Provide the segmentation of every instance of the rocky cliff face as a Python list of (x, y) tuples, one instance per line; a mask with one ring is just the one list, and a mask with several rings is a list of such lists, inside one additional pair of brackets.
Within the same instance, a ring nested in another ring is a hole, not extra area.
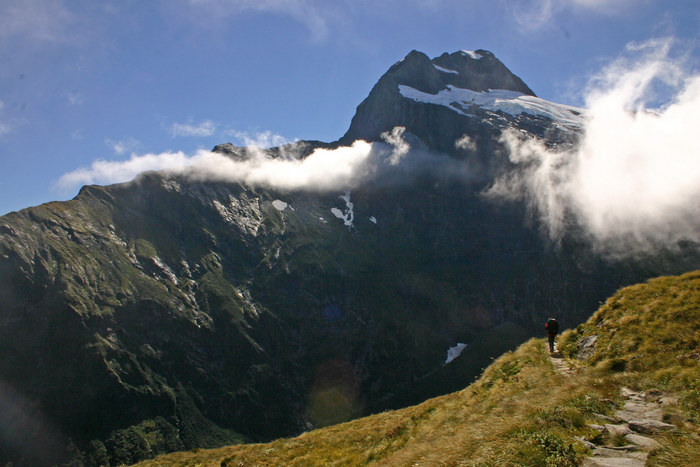
[[(33, 466), (72, 459), (85, 465), (118, 465), (168, 451), (283, 436), (444, 392), (469, 381), (490, 357), (538, 331), (547, 315), (556, 314), (567, 327), (581, 321), (618, 286), (655, 274), (699, 267), (697, 257), (680, 256), (667, 263), (658, 258), (641, 263), (608, 263), (571, 235), (555, 247), (545, 240), (520, 203), (499, 204), (480, 195), (485, 184), (509, 165), (497, 137), (507, 127), (539, 135), (552, 144), (574, 144), (579, 126), (579, 111), (540, 100), (488, 51), (443, 55), (433, 60), (416, 51), (388, 70), (359, 108), (348, 132), (339, 143), (301, 142), (293, 148), (271, 148), (268, 157), (307, 157), (316, 148), (333, 148), (361, 137), (374, 142), (397, 126), (404, 126), (406, 139), (441, 162), (465, 163), (476, 176), (463, 178), (447, 170), (420, 170), (390, 180), (371, 179), (348, 191), (282, 190), (239, 183), (205, 182), (165, 173), (146, 173), (128, 184), (85, 187), (74, 200), (26, 209), (0, 218), (0, 406), (8, 399), (12, 415), (0, 415), (0, 461)], [(468, 352), (444, 367), (447, 350), (459, 342), (475, 342), (475, 352)], [(246, 150), (225, 143), (214, 150), (233, 159), (246, 159)], [(500, 345), (485, 345), (491, 332)]]

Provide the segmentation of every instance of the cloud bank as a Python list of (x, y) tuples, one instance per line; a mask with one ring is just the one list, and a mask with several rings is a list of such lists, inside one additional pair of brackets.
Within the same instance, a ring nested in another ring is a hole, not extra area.
[(80, 186), (88, 184), (105, 184), (125, 182), (131, 180), (142, 171), (167, 170), (183, 170), (192, 165), (194, 158), (180, 152), (170, 153), (137, 155), (133, 153), (128, 161), (114, 161), (98, 160), (93, 162), (89, 168), (80, 168), (62, 175), (54, 185), (60, 191), (68, 192)]
[(166, 152), (158, 154), (131, 155), (130, 159), (125, 161), (113, 161), (99, 160), (92, 163), (90, 167), (78, 169), (65, 174), (57, 181), (56, 186), (59, 190), (68, 191), (85, 184), (104, 184), (124, 182), (131, 180), (143, 171), (162, 171), (196, 180), (242, 182), (252, 185), (265, 185), (283, 189), (310, 189), (317, 190), (350, 188), (376, 170), (383, 159), (394, 160), (397, 154), (389, 144), (371, 144), (364, 141), (357, 141), (350, 146), (333, 149), (317, 149), (306, 158), (300, 159), (291, 154), (285, 158), (273, 158), (260, 148), (253, 146), (246, 148), (247, 159), (242, 160), (231, 158), (219, 153), (201, 150), (190, 156), (182, 152)]
[[(438, 171), (445, 175), (461, 177), (467, 176), (468, 170), (463, 162), (417, 149), (413, 149), (404, 137), (404, 128), (398, 127), (382, 135), (384, 141), (371, 143), (359, 139), (349, 146), (330, 149), (318, 148), (305, 158), (296, 153), (293, 145), (277, 152), (275, 157), (260, 146), (252, 144), (245, 148), (244, 157), (232, 157), (216, 152), (200, 150), (191, 155), (181, 152), (166, 152), (158, 154), (133, 155), (126, 161), (99, 160), (86, 167), (64, 174), (55, 184), (55, 188), (63, 192), (70, 192), (80, 186), (88, 184), (110, 184), (130, 181), (143, 171), (161, 171), (174, 176), (180, 176), (196, 181), (214, 181), (244, 183), (250, 185), (262, 185), (284, 190), (348, 190), (369, 179), (380, 180), (384, 183), (409, 182), (414, 174), (423, 170)], [(268, 132), (256, 134), (254, 143), (269, 143), (281, 137)]]
[(202, 152), (196, 155), (191, 166), (187, 171), (175, 171), (195, 180), (234, 182), (241, 182), (251, 185), (261, 185), (270, 186), (280, 189), (306, 189), (319, 190), (344, 189), (353, 187), (362, 179), (371, 173), (372, 169), (368, 162), (376, 150), (372, 144), (362, 141), (357, 141), (350, 146), (333, 149), (317, 149), (304, 159), (288, 158), (271, 158), (262, 151), (247, 151), (251, 158), (244, 160), (236, 160), (216, 153)]
[[(502, 198), (525, 199), (542, 220), (552, 238), (559, 239), (573, 224), (584, 227), (594, 244), (602, 250), (615, 255), (673, 247), (684, 240), (700, 243), (700, 140), (696, 134), (700, 124), (700, 75), (685, 71), (681, 61), (670, 57), (672, 41), (667, 39), (628, 45), (627, 56), (612, 63), (590, 81), (586, 99), (587, 117), (582, 140), (574, 149), (553, 149), (546, 147), (542, 141), (505, 131), (501, 139), (518, 169), (499, 180), (488, 190), (488, 195)], [(653, 108), (650, 104), (664, 103)]]

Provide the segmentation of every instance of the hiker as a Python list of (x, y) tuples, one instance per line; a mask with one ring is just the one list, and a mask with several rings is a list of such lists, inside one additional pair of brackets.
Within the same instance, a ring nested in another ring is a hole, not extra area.
[(549, 318), (545, 325), (545, 329), (547, 330), (549, 346), (550, 353), (554, 353), (554, 342), (556, 334), (558, 333), (559, 325), (555, 318)]

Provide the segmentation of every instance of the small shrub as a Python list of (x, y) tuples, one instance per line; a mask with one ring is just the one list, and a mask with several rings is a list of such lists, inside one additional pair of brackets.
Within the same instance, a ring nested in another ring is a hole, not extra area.
[(690, 423), (700, 423), (700, 390), (695, 388), (685, 392), (684, 397), (680, 401), (679, 406)]
[(700, 460), (700, 435), (696, 433), (689, 433), (681, 431), (666, 433), (664, 440), (664, 448), (656, 449), (651, 452), (648, 460), (650, 465), (669, 466), (681, 466), (698, 465), (698, 460)]
[(137, 256), (142, 259), (147, 259), (156, 257), (157, 253), (155, 247), (148, 241), (144, 239), (138, 238), (135, 243), (135, 252)]
[(543, 409), (537, 412), (537, 418), (547, 427), (559, 427), (567, 429), (579, 428), (585, 426), (586, 422), (584, 417), (578, 409), (571, 407), (554, 406), (554, 407)]
[(612, 358), (603, 361), (598, 364), (597, 367), (600, 370), (607, 373), (615, 373), (624, 371), (626, 369), (627, 363), (624, 359), (620, 358)]
[(582, 415), (591, 415), (597, 413), (607, 413), (612, 407), (612, 401), (608, 400), (601, 400), (599, 396), (595, 394), (584, 394), (570, 401), (569, 405), (576, 408), (581, 411)]
[(568, 443), (557, 435), (547, 432), (522, 432), (519, 437), (522, 443), (516, 454), (516, 459), (512, 459), (519, 465), (525, 466), (572, 467), (578, 465), (578, 454), (571, 443)]
[(404, 433), (406, 431), (406, 427), (403, 425), (398, 425), (388, 430), (385, 435), (389, 439), (397, 437)]
[(485, 373), (482, 379), (482, 389), (487, 389), (492, 387), (495, 385), (507, 382), (510, 380), (517, 380), (517, 376), (522, 367), (522, 363), (509, 352), (505, 356), (495, 362), (492, 371)]
[(609, 443), (613, 446), (624, 446), (628, 444), (630, 444), (629, 443), (625, 437), (625, 436), (619, 433), (617, 433), (609, 437)]
[(596, 430), (590, 429), (590, 434), (585, 437), (591, 442), (599, 445), (604, 443), (604, 436), (602, 432)]
[(584, 325), (581, 324), (574, 329), (565, 331), (559, 338), (558, 345), (559, 350), (566, 358), (574, 358), (578, 352), (577, 344), (584, 334)]

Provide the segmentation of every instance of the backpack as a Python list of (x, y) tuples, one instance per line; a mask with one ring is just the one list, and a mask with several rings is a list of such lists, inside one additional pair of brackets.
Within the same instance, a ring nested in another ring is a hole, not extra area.
[(558, 331), (558, 323), (556, 319), (552, 318), (550, 318), (547, 322), (545, 327), (548, 332), (548, 334), (556, 334)]

